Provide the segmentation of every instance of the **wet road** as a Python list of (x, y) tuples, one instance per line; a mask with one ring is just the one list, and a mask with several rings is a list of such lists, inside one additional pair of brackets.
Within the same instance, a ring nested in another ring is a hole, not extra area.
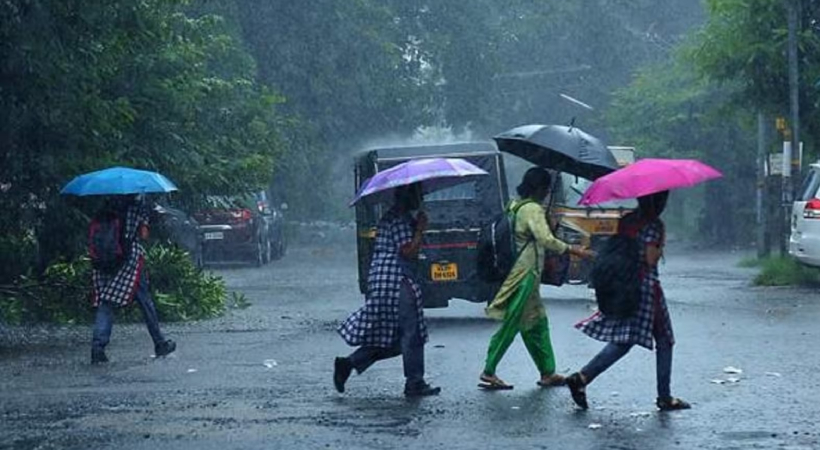
[[(351, 377), (346, 394), (337, 394), (330, 382), (333, 357), (350, 351), (333, 331), (336, 324), (360, 304), (355, 274), (355, 249), (316, 246), (292, 249), (284, 259), (262, 268), (229, 267), (217, 269), (233, 289), (246, 293), (253, 306), (208, 322), (164, 326), (167, 333), (179, 342), (179, 352), (163, 360), (153, 360), (148, 334), (141, 325), (116, 326), (108, 354), (113, 361), (105, 367), (88, 366), (88, 328), (78, 327), (25, 331), (23, 343), (15, 330), (5, 332), (0, 353), (0, 449), (75, 449), (386, 448), (464, 449), (483, 448), (650, 449), (820, 449), (818, 390), (820, 296), (815, 290), (750, 287), (753, 271), (735, 266), (741, 255), (672, 251), (662, 271), (677, 338), (672, 391), (695, 405), (691, 411), (659, 413), (654, 410), (654, 354), (638, 347), (588, 388), (591, 410), (576, 411), (565, 388), (543, 389), (536, 387), (537, 373), (520, 341), (515, 342), (499, 368), (499, 375), (517, 387), (511, 392), (482, 392), (475, 387), (487, 344), (497, 324), (483, 318), (481, 306), (457, 300), (446, 310), (428, 310), (431, 340), (426, 349), (429, 381), (444, 388), (441, 396), (414, 401), (404, 400), (400, 359), (379, 363), (364, 375)], [(591, 313), (592, 297), (585, 287), (542, 288), (548, 306), (559, 369), (564, 374), (580, 367), (603, 345), (574, 330), (571, 325)], [(723, 373), (728, 366), (742, 369), (742, 374)]]

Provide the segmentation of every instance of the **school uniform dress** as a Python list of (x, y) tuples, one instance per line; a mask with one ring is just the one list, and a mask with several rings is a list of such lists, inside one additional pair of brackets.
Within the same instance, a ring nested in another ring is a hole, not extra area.
[(612, 318), (598, 312), (576, 324), (575, 327), (592, 338), (608, 343), (581, 371), (589, 383), (628, 353), (633, 346), (637, 345), (656, 352), (657, 389), (659, 398), (671, 398), (671, 380), (672, 350), (675, 340), (667, 304), (660, 282), (657, 266), (649, 266), (646, 262), (646, 245), (664, 245), (665, 237), (664, 224), (658, 217), (644, 224), (635, 216), (626, 216), (621, 222), (623, 229), (618, 232), (630, 233), (629, 227), (640, 227), (635, 234), (639, 242), (639, 253), (641, 296), (636, 313), (630, 318)]
[(137, 235), (141, 226), (148, 226), (149, 216), (145, 206), (136, 203), (129, 206), (125, 213), (125, 241), (131, 243), (128, 258), (119, 270), (112, 275), (98, 270), (92, 270), (93, 288), (92, 304), (97, 308), (93, 330), (92, 349), (102, 351), (109, 342), (113, 326), (114, 312), (116, 308), (129, 305), (136, 299), (142, 311), (147, 328), (156, 348), (167, 342), (160, 329), (158, 314), (150, 292), (148, 276), (145, 266), (145, 251)]
[(400, 254), (400, 248), (413, 240), (415, 222), (410, 214), (389, 210), (378, 223), (367, 281), (367, 289), (364, 305), (342, 322), (337, 331), (348, 345), (360, 347), (348, 357), (352, 365), (360, 374), (376, 361), (402, 355), (407, 386), (423, 385), (424, 371), (424, 345), (428, 339), (428, 331), (424, 317), (422, 292), (414, 268), (414, 262), (405, 260)]

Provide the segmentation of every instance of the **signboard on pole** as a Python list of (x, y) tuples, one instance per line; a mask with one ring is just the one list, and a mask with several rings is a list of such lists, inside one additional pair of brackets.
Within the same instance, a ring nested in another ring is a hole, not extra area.
[(783, 174), (784, 160), (782, 153), (773, 153), (768, 155), (768, 158), (766, 170), (767, 176), (780, 176)]

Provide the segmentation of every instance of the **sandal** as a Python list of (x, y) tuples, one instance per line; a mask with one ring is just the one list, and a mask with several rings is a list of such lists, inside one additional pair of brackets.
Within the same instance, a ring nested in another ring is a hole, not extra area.
[(544, 388), (563, 386), (566, 384), (566, 378), (559, 374), (553, 374), (546, 377), (542, 377), (541, 379), (537, 381), (537, 385)]
[(657, 398), (656, 403), (657, 407), (662, 411), (667, 411), (682, 410), (691, 409), (691, 405), (683, 400), (678, 398), (672, 397), (666, 398)]
[(494, 375), (490, 376), (482, 373), (480, 377), (480, 382), (477, 386), (485, 390), (512, 390), (514, 385), (509, 385), (496, 376)]
[(586, 410), (588, 409), (588, 404), (585, 389), (586, 384), (580, 372), (576, 372), (566, 378), (566, 384), (569, 389), (573, 400), (581, 409)]

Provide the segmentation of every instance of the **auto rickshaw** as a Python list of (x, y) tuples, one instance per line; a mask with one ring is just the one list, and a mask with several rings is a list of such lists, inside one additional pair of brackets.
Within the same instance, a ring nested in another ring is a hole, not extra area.
[[(464, 143), (378, 148), (365, 151), (355, 156), (355, 191), (375, 173), (411, 159), (437, 157), (455, 157), (462, 158), (482, 168), (490, 174), (474, 181), (427, 194), (424, 199), (424, 209), (430, 219), (419, 259), (419, 271), (424, 297), (424, 306), (428, 308), (448, 307), (450, 299), (455, 298), (484, 303), (492, 299), (498, 287), (482, 281), (477, 274), (477, 246), (481, 225), (487, 220), (503, 212), (509, 197), (502, 155), (491, 141)], [(368, 269), (378, 221), (385, 211), (384, 206), (359, 203), (356, 207), (356, 214), (359, 285), (362, 293), (366, 293)]]

